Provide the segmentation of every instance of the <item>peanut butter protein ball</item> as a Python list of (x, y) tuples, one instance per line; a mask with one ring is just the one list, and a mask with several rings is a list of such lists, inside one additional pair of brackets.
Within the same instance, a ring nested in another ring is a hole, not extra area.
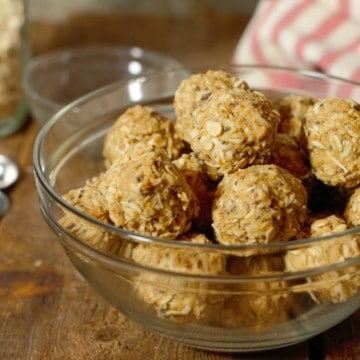
[[(158, 277), (150, 272), (142, 272), (139, 276), (135, 283), (135, 289), (138, 297), (154, 307), (159, 317), (165, 317), (180, 321), (210, 321), (211, 318), (216, 317), (223, 304), (223, 297), (219, 295), (215, 295), (210, 293), (211, 284), (205, 284), (201, 282), (192, 281), (190, 286), (183, 277), (171, 276)], [(181, 274), (216, 275), (223, 275), (226, 270), (226, 260), (224, 255), (210, 250), (204, 250), (200, 248), (187, 248), (147, 245), (149, 244), (138, 244), (134, 250), (132, 256), (133, 260), (137, 263), (152, 268), (174, 272)], [(177, 240), (179, 244), (187, 242), (201, 245), (211, 243), (203, 234), (190, 233)], [(188, 291), (191, 286), (192, 291)], [(161, 277), (163, 281), (159, 282)]]
[(175, 238), (190, 229), (193, 220), (198, 214), (199, 208), (197, 200), (191, 188), (183, 175), (168, 157), (163, 149), (143, 143), (138, 143), (128, 149), (122, 158), (113, 162), (109, 169), (103, 174), (99, 188), (104, 195), (110, 219), (117, 226), (144, 235), (166, 238)]
[(200, 159), (204, 161), (209, 176), (216, 179), (251, 165), (268, 163), (271, 153), (271, 148), (275, 140), (279, 118), (279, 113), (275, 111), (270, 103), (262, 93), (254, 91), (241, 89), (234, 89), (230, 90), (220, 90), (212, 93), (204, 100), (199, 103), (193, 112), (194, 121), (191, 129), (189, 142), (192, 149)]
[[(223, 324), (227, 327), (234, 327), (245, 326), (249, 328), (262, 329), (270, 327), (287, 320), (289, 316), (289, 308), (291, 304), (291, 296), (286, 290), (288, 286), (287, 282), (282, 280), (268, 282), (253, 279), (238, 284), (239, 294), (233, 294), (227, 301), (223, 309)], [(236, 275), (248, 276), (281, 275), (284, 269), (283, 258), (276, 254), (274, 255), (263, 255), (247, 257), (232, 257), (229, 272)]]
[(327, 185), (348, 188), (356, 188), (360, 183), (360, 105), (351, 100), (346, 100), (335, 97), (328, 97), (316, 103), (306, 112), (305, 117), (304, 127), (307, 143), (307, 148), (312, 168), (316, 177)]
[[(324, 240), (320, 243), (298, 249), (289, 250), (285, 256), (285, 270), (297, 272), (303, 270), (308, 270), (329, 265), (343, 262), (350, 258), (359, 256), (360, 252), (359, 245), (360, 239), (358, 234), (350, 234), (345, 236)], [(356, 266), (350, 266), (310, 277), (306, 280), (309, 284), (308, 291), (315, 302), (320, 303), (331, 301), (335, 303), (345, 301), (358, 292), (360, 285), (360, 277), (359, 272)], [(331, 215), (322, 219), (315, 220), (311, 225), (310, 231), (312, 237), (319, 237), (339, 233), (344, 231), (348, 228), (345, 221), (341, 218), (335, 215)]]
[(346, 205), (344, 215), (347, 222), (350, 226), (360, 226), (360, 187), (355, 189), (355, 190), (351, 195)]
[(194, 74), (183, 80), (180, 84), (175, 94), (174, 101), (174, 105), (175, 113), (177, 118), (175, 126), (176, 129), (181, 138), (188, 142), (190, 139), (190, 133), (193, 126), (193, 117), (192, 113), (199, 102), (204, 100), (214, 92), (221, 90), (229, 90), (233, 88), (239, 88), (248, 89), (248, 85), (243, 81), (236, 77), (231, 75), (225, 71), (221, 70), (209, 70), (204, 73), (200, 73)]
[(216, 183), (210, 180), (205, 171), (203, 162), (197, 159), (193, 152), (188, 154), (184, 154), (179, 158), (173, 161), (173, 162), (184, 176), (197, 198), (200, 207), (199, 214), (194, 220), (194, 225), (198, 231), (204, 231), (211, 227), (211, 211), (212, 203), (216, 189)]
[(283, 97), (274, 102), (275, 108), (279, 111), (280, 115), (280, 121), (278, 129), (279, 133), (283, 133), (288, 135), (292, 137), (297, 143), (301, 148), (306, 149), (305, 136), (303, 127), (305, 114), (307, 111), (318, 99), (312, 96), (304, 95), (297, 95), (291, 94)]
[(307, 190), (307, 192), (311, 190), (314, 184), (315, 179), (310, 167), (307, 163), (306, 157), (302, 150), (295, 140), (289, 135), (284, 133), (277, 133), (271, 154), (270, 163), (277, 165), (286, 169), (293, 175), (300, 179)]
[(113, 161), (123, 156), (130, 146), (139, 142), (143, 142), (164, 149), (170, 159), (174, 159), (179, 156), (183, 145), (181, 139), (174, 133), (174, 122), (152, 108), (147, 106), (136, 105), (129, 108), (119, 117), (106, 134), (103, 147), (103, 153), (105, 160), (105, 164), (108, 168)]
[[(109, 217), (105, 199), (99, 188), (99, 184), (102, 175), (99, 176), (87, 181), (83, 187), (71, 190), (63, 195), (63, 199), (68, 203), (89, 216), (108, 224), (112, 223)], [(116, 242), (115, 238), (108, 232), (86, 220), (64, 209), (64, 215), (59, 221), (61, 225), (65, 227), (68, 231), (82, 240), (99, 249), (111, 252), (111, 249)]]
[(274, 241), (286, 241), (294, 237), (300, 230), (307, 216), (307, 193), (301, 181), (286, 170), (276, 165), (255, 165), (226, 176), (222, 180), (219, 184), (216, 192), (212, 210), (214, 231), (217, 241), (224, 244), (267, 243)]

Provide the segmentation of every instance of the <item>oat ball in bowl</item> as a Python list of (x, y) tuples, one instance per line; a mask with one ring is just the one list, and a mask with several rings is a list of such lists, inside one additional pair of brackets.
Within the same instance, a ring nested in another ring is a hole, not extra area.
[(224, 177), (218, 186), (213, 204), (212, 217), (216, 240), (223, 244), (241, 244), (268, 243), (274, 241), (286, 241), (294, 237), (300, 230), (307, 216), (307, 193), (300, 180), (291, 174), (287, 170), (276, 165), (253, 165)]
[(188, 142), (191, 138), (191, 133), (193, 126), (193, 110), (197, 107), (198, 103), (206, 99), (213, 93), (219, 90), (242, 89), (248, 89), (248, 85), (237, 77), (223, 70), (211, 70), (193, 74), (182, 81), (176, 91), (174, 98), (174, 105), (177, 121), (175, 126), (181, 138)]
[(137, 105), (126, 110), (116, 121), (109, 130), (105, 139), (104, 144), (103, 153), (106, 165), (109, 166), (115, 160), (122, 157), (129, 147), (140, 142), (144, 142), (164, 149), (170, 159), (174, 159), (180, 156), (183, 145), (181, 140), (174, 131), (174, 122), (165, 116), (149, 107)]
[[(183, 139), (188, 143), (199, 159), (204, 161), (209, 176), (215, 180), (221, 178), (224, 174), (228, 174), (250, 165), (261, 164), (268, 162), (271, 152), (271, 148), (275, 140), (279, 119), (279, 114), (273, 107), (267, 98), (261, 92), (255, 91), (246, 86), (235, 86), (233, 81), (227, 86), (216, 86), (217, 83), (204, 94), (201, 85), (198, 91), (194, 91), (195, 96), (200, 98), (193, 107), (185, 126), (187, 134)], [(205, 79), (211, 75), (206, 72), (201, 79)], [(181, 114), (180, 119), (185, 116)], [(178, 92), (175, 101), (179, 96)]]
[(304, 116), (307, 111), (318, 99), (313, 96), (307, 95), (297, 95), (293, 94), (291, 95), (283, 96), (275, 101), (274, 104), (275, 109), (280, 113), (280, 122), (278, 128), (279, 133), (286, 134), (293, 138), (297, 143), (300, 146), (305, 150), (306, 148), (306, 144), (304, 130), (303, 126), (304, 124)]
[[(204, 160), (190, 148), (185, 140), (180, 152), (172, 158), (159, 141), (147, 142), (158, 134), (156, 126), (142, 137), (139, 131), (133, 150), (124, 152), (108, 167), (103, 152), (105, 140), (117, 120), (134, 106), (147, 107), (176, 123), (174, 96), (182, 81), (190, 78), (189, 70), (181, 69), (154, 74), (109, 86), (76, 101), (55, 115), (40, 131), (34, 147), (34, 171), (42, 214), (75, 267), (92, 287), (117, 309), (149, 331), (193, 347), (215, 351), (242, 352), (271, 349), (303, 341), (337, 324), (358, 309), (360, 297), (359, 281), (360, 258), (357, 252), (357, 238), (360, 231), (358, 225), (333, 226), (334, 232), (312, 233), (307, 228), (319, 214), (310, 201), (306, 203), (304, 185), (283, 166), (270, 163), (251, 165), (211, 180), (204, 167)], [(270, 100), (290, 93), (307, 94), (323, 98), (343, 89), (345, 81), (315, 73), (255, 66), (218, 67), (247, 85), (253, 91)], [(226, 235), (227, 241), (220, 242), (214, 227), (207, 224), (214, 222), (220, 230), (226, 225), (231, 230), (248, 214), (236, 214), (237, 200), (247, 198), (243, 192), (240, 197), (227, 191), (224, 200), (224, 208), (232, 215), (209, 219), (208, 207), (214, 204), (213, 192), (222, 188), (221, 183), (238, 172), (252, 172), (255, 166), (268, 170), (253, 178), (253, 186), (240, 187), (240, 191), (250, 190), (264, 178), (272, 178), (262, 184), (268, 197), (259, 196), (258, 201), (248, 202), (250, 218), (257, 207), (263, 210), (247, 224), (257, 230), (258, 241), (249, 242), (246, 237), (235, 233)], [(298, 250), (307, 267), (286, 266), (287, 255)], [(332, 248), (338, 256), (325, 256), (329, 239), (335, 244)], [(343, 289), (346, 296), (335, 297), (331, 289)], [(342, 218), (346, 208), (338, 207), (335, 215)], [(281, 80), (291, 75), (291, 87)], [(351, 237), (351, 247), (342, 246)], [(207, 225), (199, 227), (201, 219)], [(346, 197), (350, 204), (350, 190)], [(234, 197), (234, 208), (230, 206)]]
[(198, 201), (194, 192), (179, 169), (173, 164), (163, 149), (146, 143), (139, 143), (128, 148), (123, 157), (116, 159), (102, 175), (97, 189), (103, 196), (106, 210), (111, 221), (115, 226), (144, 235), (165, 238), (176, 238), (190, 229), (192, 220), (198, 216), (199, 210)]
[(351, 195), (345, 207), (345, 209), (344, 216), (348, 224), (354, 226), (360, 226), (360, 187), (357, 187)]
[(307, 149), (312, 167), (317, 178), (326, 184), (333, 186), (338, 186), (350, 189), (359, 186), (360, 182), (360, 105), (353, 100), (331, 96), (316, 102), (313, 106), (309, 108), (305, 115), (304, 128)]
[[(285, 256), (285, 268), (290, 271), (296, 271), (310, 269), (316, 266), (325, 266), (338, 261), (343, 262), (349, 259), (358, 257), (360, 253), (360, 239), (359, 234), (350, 234), (342, 237), (330, 238), (326, 241), (310, 246), (305, 249), (299, 249), (289, 250)], [(308, 277), (308, 281), (309, 293), (316, 302), (321, 303), (329, 301), (336, 303), (345, 301), (353, 296), (358, 290), (360, 286), (360, 274), (357, 267), (352, 268), (350, 267), (345, 270), (334, 271)], [(313, 238), (342, 233), (348, 229), (345, 220), (335, 215), (331, 215), (324, 218), (315, 220), (310, 224), (310, 234)]]

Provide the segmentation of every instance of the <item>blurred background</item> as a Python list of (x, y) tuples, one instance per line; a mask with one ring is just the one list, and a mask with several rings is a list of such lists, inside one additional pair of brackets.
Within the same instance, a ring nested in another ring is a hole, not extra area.
[[(34, 54), (54, 49), (94, 44), (113, 44), (125, 46), (138, 46), (167, 53), (175, 57), (187, 65), (192, 65), (200, 62), (219, 63), (228, 62), (239, 38), (249, 18), (256, 7), (257, 1), (237, 0), (150, 0), (61, 0), (28, 0), (28, 8), (30, 23), (30, 36)], [(216, 53), (216, 58), (210, 58)]]
[(138, 13), (153, 13), (154, 15), (165, 14), (169, 14), (182, 15), (201, 10), (207, 10), (243, 13), (247, 14), (252, 12), (257, 4), (257, 0), (224, 0), (220, 1), (216, 0), (138, 0), (135, 1), (131, 0), (66, 0), (59, 1), (51, 0), (29, 0), (32, 10), (32, 15), (37, 18), (60, 20), (70, 12), (107, 12), (114, 11)]

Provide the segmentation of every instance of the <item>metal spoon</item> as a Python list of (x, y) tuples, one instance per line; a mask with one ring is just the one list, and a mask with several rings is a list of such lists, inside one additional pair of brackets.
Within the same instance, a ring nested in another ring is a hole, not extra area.
[(6, 213), (8, 209), (10, 204), (8, 196), (1, 190), (5, 189), (9, 187), (16, 182), (19, 176), (19, 170), (17, 165), (9, 158), (4, 155), (0, 155), (0, 216)]
[(0, 216), (4, 215), (7, 211), (10, 205), (8, 196), (2, 191), (0, 191)]
[(18, 178), (19, 174), (19, 170), (17, 165), (9, 158), (7, 156), (3, 155), (0, 154), (0, 191), (9, 187), (14, 183), (15, 183)]

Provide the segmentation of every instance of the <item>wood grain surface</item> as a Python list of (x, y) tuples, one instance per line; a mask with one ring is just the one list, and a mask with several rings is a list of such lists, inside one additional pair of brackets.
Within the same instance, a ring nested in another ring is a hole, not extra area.
[[(13, 360), (91, 359), (98, 360), (118, 359), (125, 360), (170, 360), (174, 359), (197, 360), (244, 359), (360, 359), (360, 312), (318, 337), (291, 347), (265, 352), (249, 354), (221, 354), (192, 349), (151, 333), (126, 318), (105, 302), (84, 280), (69, 262), (57, 239), (43, 219), (39, 210), (32, 169), (32, 147), (39, 128), (35, 121), (30, 118), (27, 126), (15, 135), (0, 140), (0, 152), (12, 157), (20, 166), (21, 174), (19, 181), (7, 191), (11, 202), (10, 211), (0, 219), (0, 360)], [(248, 19), (237, 16), (209, 14), (202, 14), (190, 18), (164, 18), (97, 16), (73, 15), (67, 24), (58, 25), (43, 23), (32, 24), (32, 42), (35, 54), (57, 48), (93, 43), (106, 43), (141, 46), (173, 55), (188, 66), (200, 63), (227, 63)]]

